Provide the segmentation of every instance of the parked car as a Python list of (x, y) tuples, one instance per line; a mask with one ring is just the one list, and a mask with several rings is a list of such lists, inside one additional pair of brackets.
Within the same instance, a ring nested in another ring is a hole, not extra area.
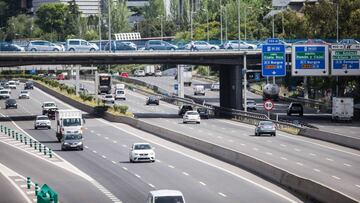
[(130, 75), (126, 72), (121, 72), (120, 75), (120, 77), (123, 77), (128, 78), (129, 76)]
[(140, 69), (136, 70), (135, 69), (134, 76), (137, 77), (145, 77), (145, 71), (143, 70), (138, 70)]
[(99, 48), (96, 44), (90, 43), (85, 40), (79, 39), (68, 39), (65, 45), (66, 51), (87, 52), (91, 52), (98, 51), (99, 49)]
[(22, 90), (19, 95), (19, 99), (30, 99), (30, 95), (28, 91), (24, 90)]
[(150, 191), (148, 195), (147, 202), (148, 203), (185, 203), (185, 199), (183, 195), (180, 191), (176, 190), (158, 190), (154, 191)]
[(330, 47), (331, 43), (329, 43), (321, 39), (306, 39), (308, 40), (303, 40), (295, 42), (294, 45), (303, 44), (308, 44), (312, 45), (310, 44), (323, 45), (329, 45)]
[(37, 116), (35, 121), (34, 124), (34, 129), (42, 128), (46, 128), (51, 129), (51, 122), (49, 118), (47, 117), (49, 116), (43, 115), (39, 115), (41, 116)]
[(296, 114), (300, 114), (298, 115), (303, 116), (303, 107), (301, 103), (293, 102), (292, 102), (287, 109), (287, 115), (290, 116), (295, 113)]
[(211, 44), (205, 41), (192, 41), (184, 47), (187, 47), (185, 48), (192, 51), (209, 50), (219, 50), (220, 48), (219, 46)]
[(26, 47), (26, 51), (64, 51), (63, 47), (55, 44), (48, 41), (42, 40), (35, 40), (33, 41), (29, 41), (29, 42)]
[(360, 42), (354, 39), (344, 39), (340, 41), (339, 40), (338, 44), (343, 44), (347, 45), (356, 44), (360, 44)]
[(65, 134), (61, 140), (61, 150), (67, 150), (72, 149), (83, 150), (83, 139), (82, 134), (78, 133), (73, 133), (69, 134)]
[[(135, 44), (131, 42), (115, 41), (111, 41), (111, 51), (115, 52), (118, 51), (132, 51), (137, 50), (137, 48), (136, 44)], [(105, 51), (109, 51), (109, 43), (107, 43), (104, 48)]]
[(110, 103), (114, 104), (115, 103), (115, 99), (113, 95), (111, 94), (108, 94), (104, 95), (102, 99), (103, 103)]
[(161, 77), (162, 75), (162, 71), (160, 70), (155, 70), (155, 77)]
[(34, 89), (34, 86), (32, 81), (29, 81), (25, 82), (24, 88), (25, 90), (30, 89)]
[(213, 82), (210, 89), (212, 90), (210, 91), (219, 91), (220, 89), (220, 83), (218, 82), (214, 83)]
[(15, 99), (7, 99), (5, 102), (5, 109), (12, 108), (16, 108), (17, 110), (17, 103)]
[(271, 121), (261, 121), (256, 125), (255, 132), (255, 136), (259, 136), (263, 134), (269, 134), (273, 136), (276, 136), (276, 128), (275, 124)]
[(240, 49), (256, 49), (257, 46), (255, 44), (251, 44), (241, 40), (240, 41), (238, 40), (229, 40), (224, 43), (224, 49), (239, 49), (239, 43), (240, 45)]
[(256, 104), (257, 105), (255, 101), (256, 100), (247, 100), (247, 109), (250, 110), (257, 110)]
[(180, 107), (179, 106), (179, 110), (178, 114), (179, 116), (183, 116), (187, 111), (192, 111), (193, 109), (194, 108), (190, 105), (185, 104), (183, 105)]
[(155, 105), (159, 105), (159, 98), (156, 96), (152, 95), (148, 97), (146, 101), (146, 105), (155, 104)]
[(209, 111), (207, 108), (198, 108), (197, 111), (199, 114), (201, 119), (202, 118), (209, 119), (210, 118)]
[(153, 51), (154, 50), (169, 50), (174, 51), (178, 49), (179, 48), (175, 45), (171, 44), (168, 42), (160, 40), (150, 40), (145, 43), (145, 50)]
[(16, 51), (23, 52), (26, 50), (22, 47), (18, 46), (18, 45), (6, 42), (0, 42), (0, 51), (6, 51), (11, 52)]
[(186, 111), (186, 112), (183, 117), (183, 123), (194, 122), (198, 124), (200, 124), (200, 116), (198, 112), (196, 111)]
[(134, 143), (131, 148), (129, 154), (129, 160), (131, 163), (135, 162), (146, 161), (155, 162), (155, 155), (154, 148), (148, 143)]

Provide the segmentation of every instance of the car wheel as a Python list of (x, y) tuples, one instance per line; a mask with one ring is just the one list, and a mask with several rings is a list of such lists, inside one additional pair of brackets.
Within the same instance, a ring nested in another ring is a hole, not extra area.
[(291, 113), (287, 113), (287, 116), (291, 116)]
[(48, 127), (48, 129), (51, 129), (51, 127)]
[(273, 133), (273, 136), (276, 136), (276, 133)]
[(156, 161), (154, 160), (150, 161), (154, 163)]
[(83, 151), (83, 147), (82, 146), (80, 150)]
[(228, 48), (229, 50), (233, 49), (230, 45)]
[(195, 122), (198, 124), (200, 124), (200, 122)]
[(300, 116), (303, 116), (303, 113), (300, 113)]
[(92, 48), (91, 47), (90, 52), (94, 52), (95, 50), (96, 49)]
[(152, 48), (150, 48), (149, 51), (154, 51), (154, 49)]
[(184, 122), (183, 120), (183, 124), (186, 124), (185, 120)]
[(74, 48), (70, 48), (69, 51), (74, 52), (75, 52), (75, 49)]
[(36, 48), (33, 48), (29, 51), (33, 51), (33, 52), (38, 50), (34, 49)]
[(59, 50), (60, 49), (55, 49), (57, 48), (53, 49), (53, 51), (58, 52)]
[(62, 145), (61, 150), (64, 151), (65, 151), (65, 149)]
[(133, 163), (133, 161), (130, 157), (129, 162), (132, 163)]
[(34, 129), (37, 130), (37, 127), (35, 125)]
[(210, 50), (213, 50), (211, 51), (215, 50), (215, 47), (211, 47)]

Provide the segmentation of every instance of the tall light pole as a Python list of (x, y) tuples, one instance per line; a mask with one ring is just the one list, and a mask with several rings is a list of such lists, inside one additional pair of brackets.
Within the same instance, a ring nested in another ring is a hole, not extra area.
[(111, 5), (110, 1), (112, 0), (108, 0), (108, 25), (109, 33), (108, 31), (109, 46), (109, 52), (111, 52), (111, 12), (110, 3)]
[(237, 0), (237, 5), (238, 9), (237, 14), (238, 12), (237, 16), (238, 14), (238, 50), (240, 50), (240, 45), (241, 35), (240, 22), (241, 24), (240, 19), (241, 21), (240, 14), (240, 0)]
[(227, 13), (227, 9), (225, 5), (224, 9), (225, 13), (224, 11), (225, 16), (224, 14), (225, 26), (225, 40), (228, 40), (228, 24)]
[(163, 40), (163, 17), (161, 14), (160, 16), (161, 30), (161, 40)]
[(220, 0), (220, 31), (221, 45), (223, 42), (223, 23), (222, 8), (222, 0)]
[(208, 13), (208, 11), (209, 13), (208, 8), (206, 8), (206, 14), (207, 28), (207, 42), (209, 42), (209, 18)]
[(339, 42), (339, 2), (337, 2), (336, 5), (336, 18), (337, 18), (336, 22), (337, 20), (336, 25), (337, 33), (336, 31), (337, 35), (336, 33), (337, 37), (337, 42)]
[(190, 7), (189, 5), (190, 10), (189, 8), (190, 12), (190, 30), (191, 28), (190, 39), (192, 42), (193, 38), (193, 0), (190, 1)]
[(99, 33), (99, 49), (101, 52), (102, 45), (101, 40), (102, 42), (101, 36), (102, 38), (101, 33), (101, 1), (99, 1), (98, 10), (99, 14), (98, 12), (98, 19)]

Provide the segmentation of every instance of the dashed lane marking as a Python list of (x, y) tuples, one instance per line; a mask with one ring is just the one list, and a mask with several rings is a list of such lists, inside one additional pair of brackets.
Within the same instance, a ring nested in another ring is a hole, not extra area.
[(182, 174), (186, 175), (184, 176), (189, 176), (189, 174), (185, 172), (182, 172)]
[(300, 152), (302, 150), (295, 148), (294, 150), (298, 152)]
[(360, 185), (356, 185), (356, 187), (360, 188)]
[(344, 164), (345, 166), (349, 167), (353, 166), (352, 165), (345, 163)]
[(256, 148), (253, 148), (253, 150), (258, 151), (260, 149)]
[(272, 153), (268, 152), (265, 153), (268, 155), (272, 155)]
[(311, 156), (316, 156), (316, 154), (310, 153), (308, 154)]
[(219, 192), (218, 194), (224, 197), (225, 197), (227, 196), (223, 193)]
[(287, 158), (283, 157), (280, 158), (283, 160), (289, 160)]
[(336, 176), (332, 176), (332, 178), (339, 180), (342, 179)]
[(137, 178), (141, 178), (141, 176), (137, 174), (134, 174)]
[(117, 142), (118, 141), (114, 141), (112, 142), (116, 144)]
[(153, 184), (149, 183), (148, 184), (149, 186), (153, 188), (155, 188), (155, 186)]
[(280, 144), (280, 146), (285, 147), (288, 145), (282, 144)]
[(200, 181), (199, 183), (204, 186), (206, 186), (206, 184), (204, 182)]
[(301, 162), (296, 162), (297, 165), (302, 166), (305, 164), (299, 163)]
[(106, 159), (106, 156), (104, 155), (102, 155), (102, 158)]
[(315, 170), (313, 171), (320, 172), (320, 170), (315, 168), (316, 169), (312, 169)]
[(334, 161), (334, 160), (330, 158), (326, 158), (326, 160), (330, 161)]
[(121, 167), (126, 171), (129, 170), (125, 167)]
[(168, 165), (168, 167), (174, 169), (175, 167), (171, 165)]
[(116, 164), (116, 162), (114, 161), (111, 162), (114, 164)]
[(94, 151), (92, 152), (96, 154), (98, 152), (94, 150), (92, 150)]

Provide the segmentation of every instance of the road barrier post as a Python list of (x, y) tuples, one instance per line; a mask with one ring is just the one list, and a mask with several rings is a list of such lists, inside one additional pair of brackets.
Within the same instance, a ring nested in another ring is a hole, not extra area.
[(37, 141), (34, 141), (34, 149), (37, 150)]
[(19, 140), (18, 133), (16, 133), (16, 140), (18, 141)]
[(27, 189), (31, 189), (31, 181), (30, 177), (27, 177)]
[(53, 150), (49, 149), (49, 158), (52, 158), (52, 151)]
[(24, 136), (24, 144), (27, 145), (27, 138), (28, 137)]
[(42, 147), (40, 142), (38, 148), (39, 148), (39, 152), (42, 152)]
[(21, 133), (20, 135), (20, 141), (22, 144), (23, 141), (23, 137)]
[(6, 136), (7, 132), (7, 128), (8, 127), (4, 126), (4, 130), (6, 132), (4, 132)]
[(14, 131), (11, 131), (11, 129), (8, 129), (8, 133), (14, 135)]
[(1, 124), (0, 129), (1, 127), (1, 134), (3, 131), (3, 126)]
[(32, 139), (30, 137), (29, 144), (31, 148), (32, 146)]
[(38, 183), (35, 183), (35, 194), (37, 197), (39, 190), (39, 188)]
[(48, 154), (47, 153), (46, 150), (46, 146), (44, 144), (43, 151), (44, 155)]

